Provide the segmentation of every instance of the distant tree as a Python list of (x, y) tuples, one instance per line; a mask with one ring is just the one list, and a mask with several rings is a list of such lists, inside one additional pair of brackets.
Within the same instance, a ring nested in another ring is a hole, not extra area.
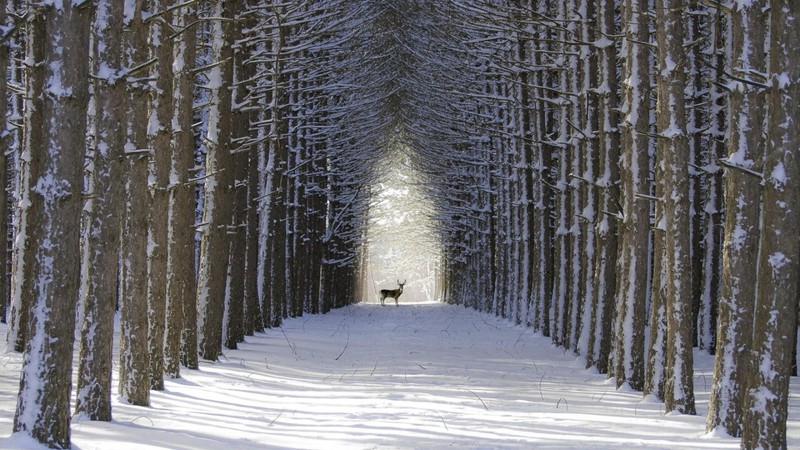
[(31, 308), (26, 326), (29, 339), (25, 349), (18, 401), (13, 427), (14, 432), (25, 433), (49, 447), (70, 448), (70, 402), (76, 303), (79, 294), (80, 246), (80, 216), (82, 207), (83, 165), (86, 137), (86, 116), (88, 100), (89, 36), (91, 7), (66, 2), (37, 5), (27, 23), (28, 64), (26, 106), (33, 114), (25, 114), (26, 140), (24, 150), (29, 167), (30, 180), (27, 209), (29, 226), (24, 237), (32, 263), (27, 288), (21, 294)]

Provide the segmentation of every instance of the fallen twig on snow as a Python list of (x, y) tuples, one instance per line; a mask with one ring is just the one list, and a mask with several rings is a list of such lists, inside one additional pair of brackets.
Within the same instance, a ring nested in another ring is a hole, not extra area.
[(349, 345), (350, 335), (348, 331), (347, 340), (345, 346), (341, 353), (334, 359), (337, 361), (338, 361), (343, 354), (344, 354), (347, 349)]
[(484, 408), (488, 411), (490, 411), (489, 410), (487, 406), (480, 396), (479, 396), (473, 391), (469, 389), (466, 389), (475, 396), (482, 404)]

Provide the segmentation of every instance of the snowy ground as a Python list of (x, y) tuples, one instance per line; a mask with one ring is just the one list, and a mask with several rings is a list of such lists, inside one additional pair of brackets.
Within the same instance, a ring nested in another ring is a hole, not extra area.
[[(582, 369), (576, 358), (551, 345), (547, 339), (493, 317), (460, 307), (435, 304), (388, 306), (361, 304), (324, 314), (286, 320), (282, 327), (248, 339), (239, 350), (229, 351), (217, 364), (203, 363), (200, 371), (184, 371), (184, 379), (167, 381), (166, 392), (153, 392), (151, 409), (115, 403), (113, 423), (94, 423), (76, 418), (72, 426), (74, 449), (139, 449), (368, 448), (536, 448), (615, 449), (631, 447), (662, 448), (739, 448), (738, 440), (703, 437), (712, 358), (698, 355), (696, 381), (699, 416), (663, 415), (663, 405), (642, 400), (636, 392), (616, 391), (604, 376)], [(21, 356), (3, 353), (0, 357), (0, 436), (9, 436), (14, 412)], [(789, 447), (800, 448), (800, 384), (795, 378), (790, 402)], [(0, 448), (39, 448), (16, 436), (0, 438)]]

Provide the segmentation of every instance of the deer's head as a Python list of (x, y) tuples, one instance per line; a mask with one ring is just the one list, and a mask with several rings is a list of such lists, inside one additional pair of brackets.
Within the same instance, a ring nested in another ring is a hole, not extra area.
[(398, 286), (399, 284), (399, 290), (402, 291), (404, 286), (405, 285), (407, 280), (405, 280), (401, 283), (398, 279), (397, 282)]

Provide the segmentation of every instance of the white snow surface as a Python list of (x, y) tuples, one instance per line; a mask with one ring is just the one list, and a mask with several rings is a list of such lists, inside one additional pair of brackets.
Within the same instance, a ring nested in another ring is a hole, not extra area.
[[(227, 350), (217, 363), (202, 363), (199, 371), (182, 370), (182, 379), (166, 380), (166, 391), (152, 393), (152, 407), (137, 407), (114, 400), (114, 419), (111, 423), (91, 422), (82, 417), (73, 417), (72, 440), (74, 449), (177, 449), (364, 448), (599, 449), (642, 448), (673, 449), (739, 448), (739, 440), (704, 431), (713, 358), (696, 352), (695, 379), (699, 416), (663, 415), (663, 405), (625, 388), (617, 391), (605, 376), (583, 368), (583, 360), (552, 345), (548, 339), (507, 321), (463, 307), (432, 303), (381, 307), (375, 303), (362, 303), (323, 314), (285, 320), (283, 326), (249, 338), (236, 350)], [(19, 434), (10, 437), (22, 358), (18, 353), (3, 353), (0, 359), (0, 448), (43, 448)], [(793, 378), (789, 420), (789, 448), (800, 448), (800, 383)]]

